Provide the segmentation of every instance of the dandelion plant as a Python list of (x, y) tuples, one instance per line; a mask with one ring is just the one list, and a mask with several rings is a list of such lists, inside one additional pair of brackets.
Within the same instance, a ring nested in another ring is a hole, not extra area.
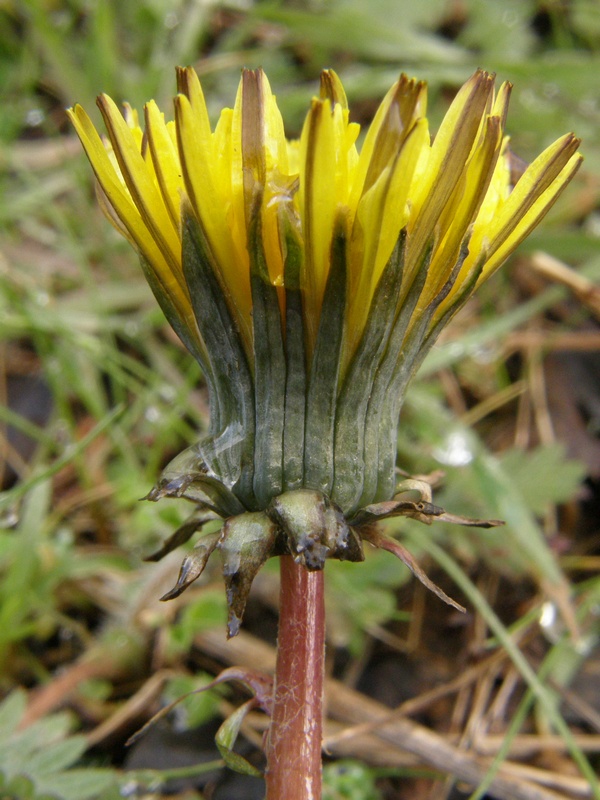
[[(321, 718), (324, 637), (323, 574), (327, 558), (362, 561), (364, 541), (398, 554), (440, 596), (400, 544), (378, 532), (377, 521), (402, 514), (428, 522), (436, 518), (481, 525), (494, 523), (454, 517), (432, 504), (427, 487), (413, 480), (398, 484), (396, 447), (400, 410), (407, 385), (447, 322), (541, 220), (579, 168), (578, 141), (571, 133), (559, 138), (515, 179), (505, 125), (511, 86), (505, 82), (496, 93), (494, 76), (478, 70), (457, 93), (433, 141), (427, 124), (427, 84), (403, 76), (390, 88), (358, 148), (359, 125), (350, 121), (345, 91), (335, 72), (322, 72), (319, 96), (312, 99), (299, 140), (287, 140), (276, 99), (262, 70), (244, 70), (234, 106), (223, 110), (213, 130), (196, 72), (178, 68), (173, 121), (167, 121), (153, 100), (144, 108), (144, 131), (135, 111), (126, 105), (123, 114), (105, 94), (97, 100), (109, 137), (103, 140), (80, 105), (69, 112), (96, 175), (100, 201), (109, 219), (138, 252), (144, 273), (167, 319), (201, 367), (210, 393), (210, 427), (206, 435), (167, 466), (148, 498), (183, 497), (194, 505), (190, 518), (155, 556), (160, 557), (216, 519), (224, 520), (220, 530), (203, 535), (183, 563), (177, 583), (166, 599), (178, 595), (200, 575), (212, 551), (220, 552), (229, 608), (228, 635), (237, 634), (253, 577), (268, 558), (278, 556), (281, 563), (281, 598), (277, 672), (268, 708), (273, 716), (266, 743), (268, 799), (317, 800), (320, 796)], [(419, 500), (407, 499), (406, 488), (421, 490)]]

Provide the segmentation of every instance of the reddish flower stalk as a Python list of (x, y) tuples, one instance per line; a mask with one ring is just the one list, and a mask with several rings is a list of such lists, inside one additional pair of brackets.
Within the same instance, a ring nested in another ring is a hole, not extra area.
[(280, 614), (277, 664), (275, 677), (273, 714), (267, 742), (267, 800), (321, 800), (321, 761), (325, 618), (324, 605), (324, 570), (310, 571), (287, 556), (280, 558), (281, 566)]

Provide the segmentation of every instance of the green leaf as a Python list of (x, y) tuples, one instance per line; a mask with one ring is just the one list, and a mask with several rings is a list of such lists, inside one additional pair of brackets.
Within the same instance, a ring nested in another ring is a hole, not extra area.
[(565, 578), (543, 534), (524, 498), (518, 482), (503, 467), (495, 457), (483, 452), (473, 462), (472, 468), (479, 490), (485, 501), (490, 513), (496, 515), (507, 522), (506, 535), (513, 538), (513, 553), (520, 554), (526, 559), (528, 567), (539, 578), (557, 586), (566, 586)]
[(47, 773), (56, 772), (67, 768), (76, 762), (83, 755), (87, 746), (85, 736), (73, 736), (58, 742), (31, 756), (28, 761), (27, 766), (28, 773), (43, 775)]
[(358, 761), (346, 759), (326, 765), (323, 770), (323, 800), (380, 800), (382, 796), (376, 785), (376, 771)]
[(366, 5), (362, 0), (337, 0), (323, 5), (315, 5), (316, 12), (304, 10), (301, 6), (295, 7), (273, 2), (256, 4), (254, 13), (257, 17), (283, 25), (291, 42), (301, 42), (310, 49), (325, 50), (322, 56), (324, 61), (333, 58), (336, 51), (352, 53), (355, 58), (396, 61), (401, 57), (404, 63), (413, 59), (424, 60), (445, 64), (458, 62), (465, 58), (465, 52), (459, 46), (423, 29), (420, 18), (426, 18), (429, 25), (436, 14), (441, 24), (442, 18), (441, 5), (438, 1), (415, 4), (389, 1)]
[(488, 54), (507, 59), (516, 59), (526, 57), (535, 44), (535, 36), (530, 22), (533, 12), (531, 0), (507, 0), (500, 4), (493, 0), (471, 0), (469, 5), (468, 22), (458, 41), (463, 45), (475, 49), (479, 52), (483, 50)]
[(188, 729), (199, 726), (215, 717), (218, 707), (218, 695), (213, 691), (199, 691), (204, 686), (212, 681), (213, 677), (205, 673), (200, 673), (192, 676), (184, 675), (178, 675), (169, 681), (164, 693), (167, 704), (182, 698), (177, 707), (178, 723), (182, 714), (183, 720), (183, 725)]
[(573, 27), (577, 34), (591, 44), (600, 45), (600, 11), (597, 0), (579, 0), (573, 4), (573, 8), (570, 14)]
[(115, 783), (114, 773), (107, 769), (80, 768), (45, 777), (40, 788), (46, 793), (54, 795), (62, 800), (90, 800), (97, 797)]
[(27, 702), (27, 697), (25, 692), (21, 690), (17, 690), (10, 693), (6, 699), (0, 705), (0, 742), (8, 737), (16, 728), (25, 711)]
[(234, 711), (225, 721), (218, 730), (215, 740), (220, 753), (223, 759), (229, 768), (236, 772), (256, 777), (262, 777), (261, 772), (252, 765), (244, 758), (233, 751), (233, 746), (237, 738), (243, 720), (249, 711), (255, 707), (256, 701), (252, 698)]
[(26, 693), (21, 691), (14, 691), (0, 705), (0, 787), (3, 797), (17, 798), (21, 800), (92, 800), (111, 785), (117, 785), (112, 770), (82, 768), (69, 770), (70, 766), (81, 758), (87, 747), (86, 739), (82, 736), (68, 737), (69, 719), (65, 713), (53, 714), (35, 722), (16, 734), (15, 729), (22, 719), (26, 706)]
[(397, 608), (396, 589), (408, 581), (410, 574), (407, 568), (384, 552), (365, 547), (365, 561), (359, 564), (330, 560), (327, 564), (326, 595), (328, 604), (328, 629), (332, 642), (339, 647), (348, 647), (357, 658), (364, 649), (367, 632), (378, 625), (383, 625), (395, 617)]
[(180, 618), (170, 627), (170, 645), (178, 653), (184, 653), (188, 651), (195, 637), (203, 631), (213, 628), (221, 628), (225, 625), (227, 617), (225, 596), (221, 588), (203, 591), (201, 595), (186, 605), (183, 609)]
[(3, 780), (3, 789), (5, 786), (9, 799), (16, 798), (20, 800), (32, 800), (35, 796), (35, 788), (31, 780), (24, 776), (18, 776), (5, 783)]
[(580, 462), (566, 458), (564, 445), (557, 443), (552, 443), (527, 452), (516, 449), (508, 451), (500, 456), (499, 460), (503, 470), (519, 488), (520, 495), (534, 513), (540, 515), (546, 511), (549, 504), (561, 503), (571, 499), (585, 477), (586, 471), (585, 466)]

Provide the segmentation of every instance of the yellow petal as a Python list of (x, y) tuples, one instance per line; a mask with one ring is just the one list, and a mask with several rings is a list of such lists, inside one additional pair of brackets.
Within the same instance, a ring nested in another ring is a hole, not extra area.
[[(249, 232), (260, 223), (261, 243), (253, 243), (253, 256), (262, 271), (265, 255), (269, 281), (278, 288), (283, 322), (286, 292), (301, 288), (306, 352), (312, 358), (332, 261), (332, 241), (343, 241), (346, 276), (343, 369), (348, 366), (367, 324), (376, 288), (402, 231), (406, 232), (402, 278), (389, 304), (390, 313), (398, 314), (418, 268), (427, 269), (419, 302), (412, 312), (412, 330), (436, 308), (429, 330), (471, 292), (475, 278), (485, 280), (542, 218), (579, 167), (578, 142), (571, 134), (552, 145), (515, 182), (510, 173), (510, 156), (504, 130), (511, 87), (507, 82), (495, 94), (493, 75), (478, 70), (464, 85), (449, 108), (432, 145), (427, 128), (425, 85), (401, 76), (382, 101), (358, 154), (356, 146), (359, 126), (350, 122), (347, 98), (339, 77), (328, 69), (321, 74), (320, 97), (312, 102), (299, 141), (287, 142), (277, 102), (262, 70), (244, 71), (233, 109), (223, 109), (213, 133), (197, 73), (189, 68), (179, 70), (174, 122), (166, 122), (154, 101), (145, 106), (145, 134), (134, 110), (126, 105), (123, 116), (105, 96), (99, 102), (113, 146), (106, 148), (86, 115), (77, 106), (70, 114), (98, 178), (100, 203), (115, 225), (143, 255), (151, 270), (150, 282), (171, 317), (175, 312), (195, 343), (200, 340), (181, 263), (180, 201), (189, 201), (205, 236), (211, 262), (250, 359), (254, 356), (250, 281)], [(289, 287), (284, 287), (284, 258), (291, 241), (294, 256), (286, 266)]]
[[(527, 207), (527, 211), (520, 215), (517, 224), (507, 224), (501, 235), (488, 245), (488, 258), (479, 282), (484, 280), (495, 271), (540, 222), (553, 205), (577, 172), (583, 160), (582, 156), (574, 153), (550, 185)], [(502, 221), (505, 217), (503, 208)]]
[(426, 120), (422, 119), (414, 125), (403, 146), (390, 166), (386, 168), (377, 181), (361, 199), (357, 213), (350, 245), (350, 305), (348, 317), (348, 354), (352, 353), (361, 335), (369, 313), (370, 305), (376, 286), (397, 242), (400, 232), (406, 225), (410, 211), (407, 201), (411, 190), (414, 173), (421, 149), (428, 145), (428, 128)]
[(332, 70), (322, 70), (320, 77), (320, 90), (319, 95), (322, 100), (328, 99), (332, 107), (338, 103), (343, 109), (348, 110), (348, 103), (346, 94), (340, 79), (336, 73)]
[(289, 167), (288, 148), (284, 130), (283, 119), (265, 76), (263, 76), (264, 82), (263, 92), (264, 114), (264, 138), (266, 165), (266, 183), (263, 210), (263, 233), (265, 254), (271, 280), (276, 285), (283, 285), (284, 256), (280, 239), (280, 231), (281, 205), (291, 208), (293, 195), (297, 184), (296, 176), (291, 175)]
[(98, 181), (99, 187), (99, 198), (106, 214), (121, 233), (125, 235), (137, 250), (143, 255), (153, 272), (164, 293), (187, 329), (198, 350), (204, 351), (204, 346), (200, 339), (186, 286), (182, 281), (180, 272), (174, 274), (153, 237), (151, 230), (147, 227), (122, 180), (122, 176), (116, 172), (115, 167), (103, 143), (87, 115), (79, 105), (67, 111), (80, 138)]
[(170, 217), (161, 194), (145, 161), (136, 145), (135, 138), (130, 128), (114, 103), (108, 96), (102, 95), (98, 101), (124, 180), (145, 224), (152, 234), (164, 257), (174, 272), (180, 271), (180, 243), (179, 234)]
[[(495, 252), (507, 239), (511, 239), (515, 231), (521, 224), (522, 218), (552, 186), (555, 180), (568, 163), (581, 142), (572, 134), (566, 134), (548, 148), (529, 166), (516, 185), (497, 215), (493, 229), (488, 234), (490, 254)], [(551, 189), (548, 199), (553, 195)]]
[[(239, 205), (240, 192), (232, 193), (232, 187), (213, 181), (212, 145), (198, 140), (194, 120), (194, 112), (187, 97), (179, 94), (175, 104), (179, 151), (186, 191), (198, 218), (202, 225), (217, 264), (221, 272), (219, 276), (223, 290), (231, 298), (230, 307), (236, 317), (247, 347), (251, 342), (251, 305), (248, 260), (245, 237), (240, 232), (245, 229), (243, 214), (241, 221), (236, 217), (238, 235), (233, 235), (228, 220), (236, 199)], [(243, 191), (240, 204), (243, 210)]]
[(180, 164), (176, 146), (164, 120), (164, 117), (154, 101), (150, 101), (145, 107), (146, 128), (151, 156), (164, 201), (174, 226), (179, 231), (181, 221), (180, 208), (183, 183)]
[(176, 72), (177, 76), (177, 83), (178, 91), (187, 97), (190, 105), (192, 118), (195, 131), (198, 138), (199, 147), (203, 150), (207, 150), (210, 146), (211, 136), (211, 127), (205, 100), (199, 79), (194, 69), (189, 68), (177, 68)]
[(100, 185), (115, 213), (128, 233), (139, 252), (143, 254), (150, 263), (162, 266), (166, 263), (161, 251), (154, 239), (151, 231), (145, 223), (122, 179), (121, 175), (116, 172), (105, 146), (88, 116), (81, 106), (77, 105), (67, 112), (79, 136)]
[(506, 80), (501, 86), (496, 96), (491, 114), (500, 118), (501, 130), (505, 129), (508, 111), (508, 107), (513, 85)]
[(239, 133), (241, 144), (240, 158), (236, 160), (234, 144), (233, 175), (240, 174), (240, 188), (243, 192), (246, 230), (255, 224), (255, 214), (261, 214), (262, 249), (266, 260), (269, 277), (275, 285), (283, 285), (283, 258), (279, 238), (279, 215), (277, 206), (280, 201), (288, 203), (289, 197), (280, 193), (284, 182), (282, 172), (287, 170), (287, 149), (283, 127), (283, 122), (267, 79), (262, 70), (244, 70), (233, 115), (232, 136), (236, 142), (236, 127), (240, 127)]
[(366, 134), (361, 150), (353, 190), (353, 198), (350, 204), (352, 208), (357, 205), (361, 195), (369, 190), (385, 166), (395, 158), (404, 140), (417, 120), (425, 116), (427, 88), (424, 83), (410, 80), (403, 74), (385, 96)]
[[(477, 282), (477, 287), (494, 272), (541, 221), (571, 180), (581, 165), (582, 157), (572, 151), (579, 146), (579, 141), (570, 134), (558, 140), (530, 165), (511, 194), (504, 201), (492, 181), (492, 189), (496, 196), (493, 202), (485, 209), (486, 213), (477, 218), (469, 245), (469, 254), (462, 267), (455, 286), (436, 314), (436, 320), (450, 307), (459, 287), (469, 280), (476, 264), (484, 254), (485, 262)], [(506, 187), (510, 179), (508, 161), (508, 153), (499, 160), (497, 171), (503, 173)], [(515, 194), (524, 177), (520, 193)]]
[(315, 343), (322, 300), (329, 269), (330, 252), (337, 202), (335, 191), (336, 145), (333, 120), (329, 101), (313, 100), (302, 131), (300, 147), (300, 188), (298, 194), (299, 211), (302, 222), (305, 253), (301, 282), (305, 295), (308, 346), (311, 353)]
[(454, 190), (457, 178), (462, 172), (471, 152), (473, 144), (480, 129), (482, 118), (493, 94), (493, 76), (479, 70), (460, 90), (450, 107), (434, 140), (424, 174), (416, 189), (413, 205), (413, 220), (409, 226), (409, 235), (407, 257), (407, 269), (402, 284), (410, 283), (416, 266), (420, 263), (426, 248), (434, 236), (437, 223)]
[(437, 244), (429, 267), (427, 280), (420, 297), (417, 309), (424, 309), (432, 302), (446, 284), (458, 260), (463, 242), (481, 206), (491, 181), (500, 152), (502, 141), (502, 133), (499, 117), (486, 117), (484, 130), (480, 145), (471, 156), (463, 174), (457, 182), (456, 189), (447, 205), (440, 223), (440, 239)]

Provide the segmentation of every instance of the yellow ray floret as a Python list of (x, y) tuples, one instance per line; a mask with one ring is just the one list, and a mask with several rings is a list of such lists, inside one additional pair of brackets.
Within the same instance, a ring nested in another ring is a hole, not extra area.
[(109, 137), (104, 143), (81, 106), (75, 106), (69, 113), (97, 177), (104, 206), (112, 220), (143, 257), (151, 271), (154, 291), (160, 293), (198, 351), (204, 347), (196, 325), (182, 261), (182, 200), (191, 208), (203, 233), (211, 263), (251, 366), (254, 353), (252, 313), (250, 231), (259, 223), (267, 279), (279, 289), (281, 312), (285, 315), (284, 278), (287, 249), (284, 230), (296, 230), (301, 250), (300, 276), (305, 344), (309, 359), (315, 347), (331, 263), (334, 238), (341, 235), (345, 243), (346, 277), (344, 372), (365, 333), (377, 287), (400, 236), (404, 237), (403, 267), (398, 277), (396, 316), (415, 284), (420, 286), (409, 329), (432, 307), (431, 326), (454, 309), (456, 303), (491, 274), (540, 221), (580, 166), (579, 142), (571, 133), (555, 142), (531, 164), (513, 188), (510, 182), (508, 139), (504, 133), (511, 85), (504, 83), (496, 94), (493, 75), (478, 70), (460, 89), (432, 143), (426, 118), (427, 96), (425, 84), (402, 76), (384, 98), (359, 151), (356, 144), (360, 126), (349, 121), (348, 103), (340, 80), (331, 70), (323, 73), (319, 97), (311, 102), (299, 141), (287, 141), (275, 97), (263, 72), (244, 73), (233, 109), (224, 109), (215, 128), (211, 127), (200, 83), (193, 69), (179, 69), (174, 121), (167, 121), (153, 100), (145, 106), (145, 135), (130, 112), (125, 119), (110, 98), (101, 95), (98, 102)]

